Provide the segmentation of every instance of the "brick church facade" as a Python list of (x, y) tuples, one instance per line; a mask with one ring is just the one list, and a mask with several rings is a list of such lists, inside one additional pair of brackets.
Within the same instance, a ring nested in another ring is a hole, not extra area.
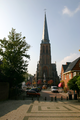
[(35, 77), (37, 82), (40, 78), (41, 79), (43, 84), (44, 76), (45, 76), (46, 81), (46, 85), (49, 80), (53, 80), (53, 84), (56, 85), (58, 85), (59, 81), (59, 78), (57, 74), (56, 67), (56, 63), (51, 63), (51, 47), (49, 39), (48, 30), (47, 25), (46, 14), (45, 12), (44, 21), (43, 31), (42, 40), (40, 46), (40, 59), (38, 64), (37, 65), (37, 69)]

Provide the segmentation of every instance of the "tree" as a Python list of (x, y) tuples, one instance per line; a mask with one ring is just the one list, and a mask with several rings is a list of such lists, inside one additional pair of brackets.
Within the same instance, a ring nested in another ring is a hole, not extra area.
[(65, 84), (63, 80), (61, 80), (60, 83), (61, 83), (61, 87), (64, 88)]
[(41, 85), (42, 83), (41, 79), (39, 79), (37, 84)]
[(76, 90), (79, 94), (79, 89), (77, 83), (76, 84), (78, 76), (76, 76), (72, 78), (68, 83), (68, 87), (73, 90)]
[(27, 44), (25, 40), (25, 37), (20, 37), (22, 36), (21, 33), (16, 33), (15, 29), (12, 28), (11, 32), (9, 32), (8, 39), (7, 41), (5, 37), (2, 41), (0, 38), (0, 53), (2, 64), (0, 66), (2, 78), (2, 82), (3, 81), (9, 82), (11, 88), (12, 87), (17, 86), (19, 84), (23, 81), (24, 81), (25, 77), (24, 79), (24, 74), (27, 70), (28, 65), (28, 61), (23, 58), (29, 59), (30, 57), (27, 53), (27, 52), (30, 47), (31, 46)]
[(77, 79), (76, 83), (80, 91), (80, 75)]
[(31, 85), (31, 83), (32, 82), (28, 81), (26, 83), (27, 87), (29, 85)]
[(50, 85), (54, 84), (53, 83), (53, 80), (49, 80), (48, 83)]

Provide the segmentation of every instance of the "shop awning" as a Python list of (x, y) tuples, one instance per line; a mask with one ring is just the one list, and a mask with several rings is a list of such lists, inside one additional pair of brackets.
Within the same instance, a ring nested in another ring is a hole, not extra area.
[(63, 87), (62, 83), (60, 83), (59, 82), (58, 87)]

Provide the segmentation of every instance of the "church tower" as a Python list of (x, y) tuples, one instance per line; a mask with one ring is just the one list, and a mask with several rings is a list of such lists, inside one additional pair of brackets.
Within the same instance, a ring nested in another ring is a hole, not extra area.
[(45, 12), (44, 20), (43, 33), (41, 42), (40, 47), (40, 58), (39, 62), (37, 66), (37, 70), (36, 74), (37, 82), (40, 78), (41, 79), (43, 83), (44, 75), (45, 75), (46, 82), (49, 80), (53, 80), (53, 82), (56, 78), (56, 75), (58, 78), (56, 70), (56, 64), (51, 64), (51, 49), (49, 37), (48, 32), (47, 21), (46, 17), (46, 13)]

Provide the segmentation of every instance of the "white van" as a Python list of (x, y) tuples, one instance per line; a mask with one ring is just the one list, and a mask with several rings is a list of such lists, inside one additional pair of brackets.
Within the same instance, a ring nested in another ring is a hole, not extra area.
[(51, 86), (51, 92), (58, 92), (58, 87), (56, 86)]

